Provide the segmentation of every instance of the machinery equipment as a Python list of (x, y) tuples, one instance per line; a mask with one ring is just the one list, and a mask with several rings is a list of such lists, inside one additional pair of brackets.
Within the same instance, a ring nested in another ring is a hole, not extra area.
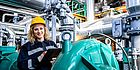
[(17, 67), (17, 60), (18, 54), (15, 49), (16, 49), (16, 46), (0, 46), (0, 53), (1, 51), (0, 56), (0, 66), (1, 70), (18, 70)]
[[(126, 62), (129, 63), (129, 68), (133, 70), (140, 70), (140, 62), (139, 64), (140, 59), (139, 54), (140, 56), (140, 49), (139, 45), (140, 39), (140, 18), (139, 20), (140, 14), (139, 16), (140, 12), (139, 10), (140, 6), (140, 0), (127, 0), (127, 7), (129, 15), (124, 17), (119, 18), (113, 21), (112, 33), (114, 38), (119, 39), (125, 42), (123, 44), (124, 48), (128, 49), (127, 52), (128, 56), (126, 57), (131, 57), (127, 59), (130, 59)], [(124, 67), (126, 63), (124, 61)], [(131, 66), (130, 64), (131, 62)], [(124, 69), (125, 70), (125, 66)]]
[[(33, 13), (29, 12), (21, 11), (23, 10), (10, 9), (10, 11), (18, 13), (33, 16), (38, 16), (36, 15), (42, 16), (38, 11), (41, 10), (43, 13), (43, 17), (44, 17), (47, 22), (49, 30), (50, 30), (52, 34), (52, 40), (56, 42), (56, 33), (57, 35), (56, 27), (56, 23), (59, 23), (60, 27), (58, 31), (62, 33), (60, 34), (62, 37), (60, 41), (62, 41), (62, 51), (58, 57), (52, 68), (52, 70), (75, 70), (89, 70), (93, 69), (102, 70), (106, 69), (107, 70), (118, 70), (120, 69), (117, 61), (111, 50), (111, 48), (110, 46), (97, 41), (98, 40), (92, 39), (88, 39), (75, 42), (76, 29), (75, 28), (77, 27), (75, 27), (77, 23), (75, 19), (67, 14), (71, 12), (67, 5), (66, 4), (66, 0), (33, 0), (35, 1), (29, 0), (22, 0), (24, 1), (16, 0), (2, 0), (1, 2), (0, 0), (0, 4), (5, 3), (3, 4), (9, 5), (13, 7), (20, 8), (28, 10), (28, 9), (33, 10), (38, 12), (38, 13), (34, 12)], [(16, 64), (17, 53), (15, 49), (15, 46), (13, 47), (12, 48), (12, 52), (7, 52), (4, 55), (3, 53), (6, 49), (9, 49), (9, 51), (11, 47), (8, 47), (8, 46), (3, 50), (1, 50), (4, 46), (0, 46), (0, 51), (2, 52), (1, 57), (0, 55), (1, 63), (0, 68), (3, 68), (3, 70), (8, 70), (14, 67)], [(107, 27), (109, 28), (97, 29), (98, 32), (102, 31), (103, 32), (109, 32), (110, 34), (111, 28), (112, 27)], [(9, 68), (8, 69), (4, 69), (8, 67), (3, 67), (7, 64), (2, 64), (6, 62), (9, 63)], [(5, 10), (9, 9), (9, 8), (1, 6), (0, 5), (0, 10), (1, 8)], [(3, 39), (2, 38), (2, 37), (3, 36), (0, 36), (0, 45), (1, 43)], [(119, 35), (113, 35), (117, 38), (121, 38), (117, 36)], [(23, 40), (24, 42), (25, 38), (23, 37), (20, 38)], [(14, 21), (15, 25), (17, 22), (17, 20), (15, 20)], [(7, 60), (9, 59), (11, 61), (10, 64)], [(0, 35), (3, 35), (2, 34), (2, 31), (0, 31)], [(120, 30), (122, 30), (122, 26), (120, 26)], [(9, 40), (10, 44), (11, 42), (11, 37)], [(14, 42), (16, 38), (12, 38)], [(72, 44), (71, 45), (71, 40), (74, 43)], [(52, 24), (52, 26), (49, 26), (49, 24)], [(139, 21), (134, 21), (136, 22), (131, 22), (134, 23)], [(15, 16), (15, 19), (18, 17), (16, 16)], [(16, 37), (14, 36), (9, 36), (12, 37)], [(120, 34), (124, 34), (122, 33), (120, 32)], [(7, 58), (6, 60), (3, 58)], [(25, 25), (23, 28), (26, 27)], [(117, 30), (117, 29), (118, 28), (114, 29)], [(8, 54), (10, 54), (10, 55), (7, 55)], [(25, 15), (21, 15), (23, 16)], [(116, 32), (115, 34), (117, 34)], [(95, 31), (96, 33), (96, 30)], [(131, 34), (131, 31), (130, 32)]]
[[(95, 39), (88, 39), (75, 42), (72, 45), (70, 41), (71, 36), (70, 33), (67, 32), (61, 36), (65, 38), (62, 38), (63, 40), (62, 50), (58, 57), (57, 58), (54, 64), (53, 65), (52, 70), (119, 70), (119, 66), (117, 61), (111, 49), (111, 46), (104, 44), (100, 42)], [(64, 37), (66, 35), (69, 37)]]
[(2, 26), (1, 24), (0, 29), (0, 69), (3, 70), (19, 70), (17, 68), (17, 64), (16, 66), (17, 62), (16, 61), (18, 56), (18, 52), (16, 52), (15, 39), (15, 35), (12, 30), (5, 26)]

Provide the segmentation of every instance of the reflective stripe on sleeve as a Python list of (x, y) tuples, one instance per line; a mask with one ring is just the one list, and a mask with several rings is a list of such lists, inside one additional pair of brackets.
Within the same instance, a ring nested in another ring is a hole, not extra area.
[(32, 67), (32, 59), (29, 59), (28, 62), (28, 68), (30, 69), (34, 69), (36, 68)]
[(52, 49), (56, 47), (53, 46), (46, 46), (47, 51), (48, 49)]
[(43, 51), (43, 48), (39, 47), (39, 48), (34, 49), (30, 51), (28, 51), (28, 54), (29, 56), (33, 54), (38, 52)]

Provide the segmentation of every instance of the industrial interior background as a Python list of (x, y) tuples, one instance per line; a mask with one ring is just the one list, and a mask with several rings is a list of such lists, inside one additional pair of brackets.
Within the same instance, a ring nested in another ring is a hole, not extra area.
[(32, 18), (36, 16), (40, 16), (44, 18), (49, 29), (51, 35), (51, 39), (62, 49), (61, 53), (56, 57), (55, 63), (53, 63), (52, 70), (140, 70), (140, 45), (139, 47), (140, 39), (140, 22), (139, 18), (140, 12), (140, 0), (0, 0), (0, 69), (5, 70), (18, 70), (16, 64), (20, 46), (27, 42), (27, 34), (30, 27), (31, 22)]

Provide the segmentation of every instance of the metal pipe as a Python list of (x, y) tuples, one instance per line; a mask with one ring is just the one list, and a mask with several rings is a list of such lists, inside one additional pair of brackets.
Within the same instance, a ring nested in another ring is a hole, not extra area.
[[(87, 28), (85, 29), (84, 27), (83, 30), (77, 30), (77, 34), (85, 36), (88, 36), (90, 32), (92, 34), (100, 33), (107, 34), (111, 34), (112, 28), (112, 24), (107, 24), (105, 25), (100, 26), (102, 27), (96, 28), (91, 28), (93, 29)], [(97, 25), (93, 25), (95, 26), (91, 26), (93, 27), (97, 27)]]
[(24, 25), (30, 23), (31, 23), (32, 18), (30, 17), (32, 16), (26, 16), (22, 18), (24, 19), (18, 22), (16, 23), (20, 25)]
[[(18, 17), (18, 15), (17, 13), (12, 14), (6, 13), (4, 14), (3, 14), (2, 18), (2, 22), (5, 22), (5, 17), (8, 16)], [(17, 25), (19, 23), (20, 23), (22, 22), (18, 22), (17, 24), (17, 19), (16, 21)], [(19, 16), (20, 17), (24, 18), (23, 17), (23, 16)], [(29, 19), (28, 18), (28, 20), (29, 20)], [(26, 21), (27, 21), (27, 20), (26, 19)], [(23, 24), (23, 21), (22, 23)], [(25, 23), (25, 22), (24, 21), (24, 23)]]
[(3, 14), (2, 18), (2, 22), (5, 22), (5, 16), (14, 16), (14, 14), (10, 14), (6, 13), (7, 14)]
[[(42, 16), (46, 14), (39, 14), (28, 10), (24, 10), (13, 8), (1, 5), (0, 4), (0, 9), (8, 11), (15, 12), (23, 14), (25, 14), (33, 16)], [(27, 12), (28, 11), (30, 12)]]
[(131, 15), (139, 14), (140, 12), (140, 0), (127, 0), (127, 5), (128, 13)]
[(76, 33), (77, 35), (76, 26), (76, 19), (73, 20), (74, 27), (73, 38), (73, 42), (76, 41)]
[(136, 35), (138, 36), (132, 36), (131, 39), (131, 43), (133, 44), (131, 44), (133, 49), (134, 48), (135, 48), (140, 51), (140, 35)]
[(92, 22), (94, 21), (94, 0), (86, 0), (87, 8), (87, 21)]
[[(73, 23), (74, 27), (73, 36), (73, 41), (76, 41), (76, 33), (77, 35), (76, 27), (77, 25), (76, 20), (72, 15), (67, 13), (66, 16), (68, 16), (66, 17), (71, 19), (68, 19), (68, 22), (69, 23)], [(72, 20), (74, 22), (69, 21)]]
[(12, 42), (13, 40), (12, 44), (8, 45), (11, 46), (15, 46), (15, 34), (14, 33), (10, 28), (6, 27), (4, 28), (10, 33), (10, 37), (8, 38), (13, 39)]
[(52, 39), (56, 44), (56, 16), (54, 15), (52, 15)]
[(25, 28), (24, 29), (24, 34), (27, 34), (29, 30), (31, 24), (26, 24)]
[(127, 6), (128, 8), (140, 5), (140, 0), (127, 0)]
[(2, 29), (7, 29), (5, 30), (9, 32), (7, 33), (11, 33), (10, 34), (9, 38), (14, 40), (11, 41), (13, 41), (11, 45), (10, 43), (9, 46), (11, 46), (15, 45), (15, 36), (14, 32), (10, 29), (8, 27), (4, 26), (1, 25), (0, 28), (1, 28), (0, 31), (1, 34), (0, 39), (0, 46), (2, 46), (2, 38), (3, 32), (2, 34)]
[(0, 24), (0, 46), (2, 46), (2, 38), (3, 34), (2, 31), (2, 26)]
[(5, 0), (0, 2), (1, 3), (5, 5), (6, 4), (7, 5), (11, 5), (12, 7), (16, 7), (20, 8), (29, 9), (33, 11), (38, 10), (42, 10), (43, 8), (43, 6), (45, 2), (45, 0)]
[(6, 22), (2, 23), (4, 22), (0, 22), (1, 25), (6, 25), (11, 28), (19, 28), (17, 29), (22, 30), (26, 27), (25, 26), (17, 25), (9, 23), (4, 23)]

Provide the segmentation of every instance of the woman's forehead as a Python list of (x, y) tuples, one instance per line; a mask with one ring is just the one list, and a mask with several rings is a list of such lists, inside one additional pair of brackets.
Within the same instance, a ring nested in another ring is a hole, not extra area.
[(34, 27), (44, 27), (44, 25), (40, 24), (35, 24)]

